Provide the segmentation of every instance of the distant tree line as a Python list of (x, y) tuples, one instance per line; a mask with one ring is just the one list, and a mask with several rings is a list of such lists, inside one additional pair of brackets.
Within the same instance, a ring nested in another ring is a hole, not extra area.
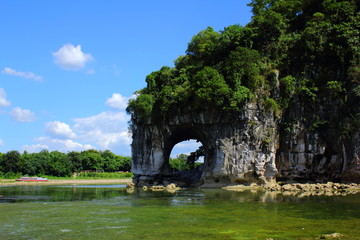
[(90, 171), (106, 172), (125, 171), (130, 171), (131, 167), (131, 157), (117, 155), (108, 150), (103, 151), (91, 150), (79, 152), (72, 151), (67, 153), (63, 153), (58, 151), (53, 151), (43, 150), (37, 153), (29, 153), (25, 151), (21, 153), (18, 151), (10, 151), (6, 153), (0, 153), (0, 176), (10, 176), (16, 174), (28, 175), (32, 176), (37, 175), (46, 175), (63, 177), (64, 176), (71, 176), (73, 172)]
[[(70, 176), (75, 172), (79, 173), (84, 171), (99, 172), (114, 172), (118, 171), (129, 172), (131, 169), (131, 157), (127, 156), (120, 156), (115, 154), (108, 150), (102, 151), (98, 151), (93, 149), (80, 152), (72, 151), (67, 153), (63, 153), (58, 151), (53, 151), (43, 150), (37, 153), (29, 153), (25, 151), (21, 153), (15, 150), (4, 153), (0, 153), (0, 177), (12, 177), (17, 175), (42, 176), (44, 175), (62, 177)], [(170, 158), (169, 161), (170, 167), (175, 171), (189, 170), (202, 164), (198, 162), (193, 163), (189, 163), (188, 159), (189, 155), (185, 154), (180, 154), (175, 158)], [(92, 174), (88, 173), (89, 177)]]

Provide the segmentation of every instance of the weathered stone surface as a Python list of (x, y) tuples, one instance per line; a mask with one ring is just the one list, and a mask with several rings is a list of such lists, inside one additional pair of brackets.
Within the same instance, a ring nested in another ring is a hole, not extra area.
[[(275, 158), (277, 139), (276, 124), (271, 113), (266, 115), (256, 104), (248, 104), (243, 111), (233, 114), (211, 110), (195, 111), (189, 109), (179, 109), (176, 113), (161, 119), (138, 122), (133, 115), (132, 123), (133, 140), (132, 147), (132, 171), (134, 175), (134, 183), (138, 186), (143, 186), (149, 184), (157, 185), (166, 182), (174, 182), (179, 186), (224, 186), (232, 183), (249, 182), (258, 182), (262, 183), (273, 180), (276, 176)], [(205, 151), (204, 164), (199, 168), (191, 171), (176, 173), (171, 172), (169, 165), (169, 157), (172, 149), (177, 143), (191, 139), (195, 139), (201, 142)]]
[[(200, 111), (188, 108), (172, 110), (167, 116), (141, 121), (133, 115), (132, 120), (133, 141), (132, 146), (132, 171), (134, 175), (134, 182), (136, 186), (155, 185), (174, 183), (179, 186), (222, 186), (234, 184), (249, 184), (253, 182), (261, 184), (267, 184), (276, 180), (280, 181), (307, 182), (351, 182), (360, 183), (360, 133), (359, 129), (345, 136), (341, 133), (341, 114), (340, 107), (336, 105), (318, 105), (314, 108), (304, 104), (297, 104), (295, 100), (292, 106), (282, 115), (281, 120), (274, 120), (273, 112), (267, 111), (258, 103), (250, 103), (244, 106), (242, 111), (235, 113), (217, 111), (206, 105)], [(169, 158), (172, 148), (178, 143), (190, 139), (195, 139), (201, 142), (205, 151), (205, 163), (200, 167), (190, 171), (172, 172), (169, 166)], [(300, 103), (307, 102), (299, 98)]]
[[(319, 105), (310, 107), (305, 104), (294, 104), (294, 105), (285, 115), (284, 120), (288, 123), (287, 128), (283, 127), (279, 137), (280, 146), (277, 152), (276, 162), (276, 166), (279, 172), (278, 176), (278, 180), (288, 181), (313, 182), (325, 182), (329, 181), (342, 182), (355, 182), (360, 183), (360, 132), (352, 132), (350, 136), (344, 136), (340, 123), (342, 119), (340, 107), (336, 103)], [(316, 119), (322, 119), (325, 124), (320, 128), (316, 128)], [(305, 101), (299, 99), (300, 103)]]

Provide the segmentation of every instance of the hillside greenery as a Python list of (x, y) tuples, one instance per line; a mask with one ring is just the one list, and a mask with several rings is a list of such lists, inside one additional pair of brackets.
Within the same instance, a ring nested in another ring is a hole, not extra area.
[(234, 112), (239, 111), (245, 103), (252, 101), (262, 105), (264, 110), (273, 112), (276, 117), (280, 118), (292, 102), (298, 99), (314, 105), (321, 102), (325, 98), (335, 104), (340, 105), (345, 119), (350, 119), (350, 127), (359, 126), (360, 112), (360, 43), (360, 2), (355, 0), (252, 0), (249, 4), (252, 8), (253, 16), (250, 23), (245, 26), (235, 25), (229, 26), (218, 32), (209, 27), (201, 31), (193, 37), (187, 47), (186, 54), (178, 57), (174, 62), (174, 67), (165, 66), (149, 74), (146, 78), (147, 86), (137, 92), (137, 98), (130, 101), (127, 110), (140, 122), (150, 118), (154, 119), (172, 113), (180, 108), (190, 107), (195, 110), (210, 106), (221, 111)]

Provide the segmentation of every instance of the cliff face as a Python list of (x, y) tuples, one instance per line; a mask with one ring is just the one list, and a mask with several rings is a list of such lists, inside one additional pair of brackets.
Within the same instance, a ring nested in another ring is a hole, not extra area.
[[(166, 184), (171, 182), (176, 183), (180, 186), (222, 186), (231, 184), (256, 182), (260, 184), (276, 180), (284, 181), (319, 182), (333, 181), (338, 182), (360, 182), (360, 131), (352, 132), (350, 137), (345, 138), (338, 123), (340, 110), (335, 106), (318, 105), (310, 108), (305, 104), (296, 104), (285, 113), (283, 123), (279, 120), (275, 121), (272, 112), (266, 113), (262, 106), (253, 103), (245, 105), (242, 111), (236, 113), (222, 112), (210, 109), (198, 111), (194, 111), (189, 108), (177, 110), (171, 115), (155, 120), (140, 121), (133, 115), (132, 124), (133, 139), (132, 148), (132, 171), (134, 175), (134, 183), (138, 186), (153, 184)], [(205, 151), (205, 158), (203, 166), (190, 171), (178, 172), (172, 172), (169, 165), (169, 157), (174, 146), (178, 143), (190, 139), (201, 141)]]
[(286, 126), (281, 126), (281, 132), (279, 136), (280, 142), (280, 146), (277, 152), (276, 165), (279, 172), (277, 176), (278, 180), (291, 180), (307, 182), (324, 182), (328, 181), (343, 182), (360, 182), (360, 159), (359, 151), (360, 147), (359, 130), (354, 130), (344, 135), (344, 122), (341, 105), (336, 102), (330, 100), (310, 106), (302, 99), (298, 99), (298, 102), (293, 104), (284, 117), (287, 122)]
[[(133, 137), (132, 149), (133, 159), (132, 171), (135, 175), (134, 179), (135, 185), (142, 186), (148, 184), (165, 184), (172, 181), (182, 186), (197, 186), (201, 185), (216, 186), (221, 186), (233, 183), (254, 182), (264, 183), (275, 179), (277, 172), (275, 161), (277, 138), (276, 126), (271, 113), (264, 115), (264, 111), (255, 104), (249, 104), (240, 112), (236, 114), (224, 113), (212, 110), (196, 111), (189, 109), (178, 110), (176, 114), (156, 121), (136, 124), (132, 125)], [(201, 142), (205, 150), (204, 165), (197, 169), (191, 171), (179, 173), (172, 173), (169, 167), (169, 157), (172, 149), (177, 143), (191, 139), (195, 139)], [(132, 123), (137, 123), (135, 118)]]

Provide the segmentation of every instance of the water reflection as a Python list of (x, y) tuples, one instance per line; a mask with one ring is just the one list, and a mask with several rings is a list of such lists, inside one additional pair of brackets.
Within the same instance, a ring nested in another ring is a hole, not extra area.
[[(126, 189), (124, 185), (69, 185), (67, 186), (22, 186), (0, 187), (0, 203), (38, 202), (80, 201), (113, 200), (123, 201), (128, 200), (128, 204), (133, 206), (154, 205), (172, 206), (187, 205), (202, 205), (211, 202), (222, 202), (226, 201), (243, 203), (248, 202), (273, 203), (284, 202), (296, 202), (300, 203), (315, 199), (321, 202), (336, 201), (344, 196), (333, 197), (317, 196), (299, 198), (294, 196), (287, 196), (275, 192), (257, 191), (251, 191), (235, 192), (218, 189), (185, 189), (172, 193), (165, 191), (145, 191), (141, 188), (136, 188), (130, 192)], [(359, 194), (352, 196), (358, 198)], [(351, 195), (346, 197), (351, 199)]]
[(360, 210), (360, 195), (334, 196), (310, 196), (301, 198), (294, 196), (287, 196), (271, 192), (253, 192), (249, 191), (239, 192), (233, 192), (220, 189), (183, 189), (175, 193), (144, 191), (140, 189), (136, 189), (130, 194), (124, 186), (116, 185), (70, 185), (66, 186), (22, 186), (0, 187), (0, 239), (90, 239), (125, 239), (244, 239), (244, 236), (251, 236), (246, 239), (314, 239), (325, 231), (345, 233), (349, 239), (359, 239)]
[(127, 196), (124, 185), (70, 185), (68, 186), (22, 186), (0, 187), (0, 195), (3, 195), (0, 198), (0, 203), (4, 203), (33, 202), (47, 202), (70, 201), (85, 201), (107, 199), (111, 199), (116, 197)]

